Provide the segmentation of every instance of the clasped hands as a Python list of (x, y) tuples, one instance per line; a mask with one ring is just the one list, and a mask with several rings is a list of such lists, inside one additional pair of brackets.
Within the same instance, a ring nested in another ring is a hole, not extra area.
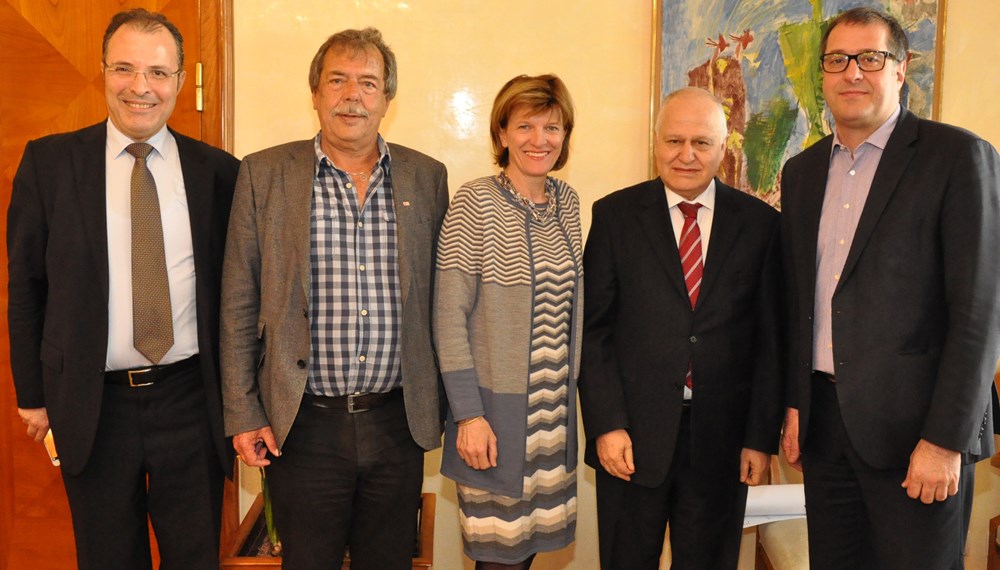
[[(602, 467), (613, 476), (629, 482), (635, 471), (631, 438), (625, 429), (617, 429), (597, 437), (597, 454)], [(770, 458), (769, 454), (744, 447), (741, 452), (740, 465), (740, 481), (750, 486), (755, 486), (763, 482), (763, 476), (769, 466)]]
[[(957, 494), (961, 468), (961, 453), (944, 448), (921, 438), (911, 454), (906, 476), (901, 485), (911, 499), (918, 499), (925, 504), (930, 504), (936, 501), (944, 501), (949, 497)], [(798, 409), (788, 407), (783, 427), (781, 446), (790, 465), (801, 472), (801, 454), (799, 446), (799, 420)]]

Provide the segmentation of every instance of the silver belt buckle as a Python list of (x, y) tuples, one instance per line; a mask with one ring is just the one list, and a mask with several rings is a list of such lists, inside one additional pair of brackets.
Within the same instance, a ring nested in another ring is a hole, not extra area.
[(350, 414), (361, 413), (368, 411), (368, 408), (360, 409), (355, 409), (355, 397), (359, 397), (363, 394), (351, 394), (347, 396), (347, 410)]
[(129, 386), (134, 388), (139, 387), (143, 387), (148, 386), (153, 384), (153, 382), (136, 382), (134, 378), (133, 374), (138, 377), (145, 373), (150, 372), (153, 368), (144, 368), (146, 369), (132, 370), (127, 371), (128, 375), (129, 382)]

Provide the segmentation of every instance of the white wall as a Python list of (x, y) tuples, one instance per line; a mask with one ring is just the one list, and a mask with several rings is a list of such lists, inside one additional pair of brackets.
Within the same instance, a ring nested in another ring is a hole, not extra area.
[[(517, 74), (557, 73), (566, 82), (575, 100), (577, 117), (569, 165), (557, 174), (577, 189), (582, 199), (585, 232), (589, 225), (591, 203), (606, 193), (645, 179), (648, 172), (652, 0), (593, 1), (563, 0), (234, 0), (235, 38), (235, 150), (237, 157), (275, 144), (314, 136), (318, 127), (307, 84), (308, 65), (316, 49), (328, 35), (348, 27), (378, 26), (396, 53), (399, 65), (399, 91), (380, 130), (388, 140), (417, 148), (446, 163), (453, 192), (462, 182), (496, 171), (490, 161), (488, 117), (494, 95), (505, 81)], [(943, 91), (943, 120), (970, 128), (1000, 146), (1000, 109), (993, 94), (1000, 92), (1000, 75), (991, 66), (991, 33), (1000, 23), (1000, 4), (989, 0), (949, 0)], [(435, 541), (437, 569), (472, 568), (462, 555), (454, 485), (438, 475), (439, 451), (427, 454), (425, 490), (439, 494)], [(534, 568), (596, 569), (597, 565), (593, 471), (580, 464), (577, 543), (563, 552), (539, 556)], [(985, 463), (978, 468), (975, 514), (970, 539), (970, 569), (984, 568), (988, 519), (1000, 512), (1000, 473)]]

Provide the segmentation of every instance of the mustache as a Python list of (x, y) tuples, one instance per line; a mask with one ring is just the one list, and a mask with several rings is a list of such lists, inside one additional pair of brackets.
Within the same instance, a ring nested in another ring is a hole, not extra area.
[(369, 118), (369, 112), (359, 105), (351, 104), (347, 104), (334, 108), (331, 113), (333, 116), (340, 115), (350, 115), (359, 116), (365, 118)]

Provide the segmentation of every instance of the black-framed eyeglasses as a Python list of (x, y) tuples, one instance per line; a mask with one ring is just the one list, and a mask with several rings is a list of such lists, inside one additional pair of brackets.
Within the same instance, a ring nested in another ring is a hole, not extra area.
[(840, 53), (826, 53), (821, 56), (821, 65), (823, 70), (828, 73), (839, 73), (845, 71), (848, 67), (851, 60), (854, 60), (861, 71), (868, 72), (874, 72), (881, 71), (884, 67), (887, 59), (899, 60), (892, 52), (884, 51), (866, 51), (857, 54), (851, 55)]
[(181, 73), (181, 69), (174, 72), (170, 72), (164, 69), (155, 68), (144, 70), (139, 70), (127, 65), (111, 65), (103, 64), (104, 70), (113, 78), (125, 81), (132, 81), (137, 74), (142, 74), (148, 83), (158, 84), (162, 84)]

